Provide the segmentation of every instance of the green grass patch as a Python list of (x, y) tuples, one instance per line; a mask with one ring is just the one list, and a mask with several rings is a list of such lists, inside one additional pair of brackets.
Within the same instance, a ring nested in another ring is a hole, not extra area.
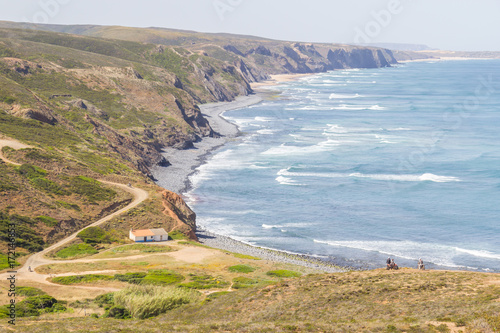
[(200, 247), (211, 249), (213, 249), (213, 248), (203, 244), (193, 241), (179, 241), (178, 244), (185, 245), (190, 245)]
[(248, 255), (241, 254), (237, 253), (233, 253), (233, 256), (237, 258), (243, 259), (254, 260), (261, 260), (261, 258), (256, 257)]
[(0, 211), (0, 240), (8, 243), (11, 240), (9, 236), (9, 229), (11, 224), (15, 225), (16, 239), (15, 239), (18, 249), (23, 248), (30, 252), (37, 252), (42, 250), (45, 243), (43, 239), (34, 228), (36, 226), (37, 222), (28, 217), (17, 215), (9, 215)]
[(140, 284), (146, 276), (148, 274), (144, 272), (138, 272), (136, 273), (116, 274), (113, 279), (120, 281), (135, 284)]
[(83, 230), (77, 234), (77, 237), (81, 239), (84, 243), (91, 244), (100, 244), (104, 243), (109, 244), (116, 241), (112, 235), (101, 228), (96, 226), (97, 227), (89, 227)]
[[(0, 253), (0, 270), (6, 269), (11, 267), (8, 260), (8, 255), (6, 254)], [(14, 261), (13, 264), (15, 266), (19, 266), (20, 264), (16, 261)]]
[(284, 278), (288, 278), (299, 277), (303, 275), (301, 273), (289, 270), (272, 270), (274, 271), (269, 271), (265, 274), (272, 277)]
[(250, 273), (255, 271), (256, 269), (253, 267), (246, 265), (236, 265), (228, 268), (229, 271), (231, 272), (246, 273)]
[(31, 287), (16, 287), (16, 291), (17, 295), (29, 297), (36, 296), (47, 295), (45, 294), (47, 293), (40, 289)]
[(128, 245), (117, 247), (112, 249), (111, 252), (116, 253), (124, 253), (134, 251), (138, 251), (146, 253), (155, 253), (170, 252), (174, 251), (171, 247), (167, 246), (155, 245), (137, 244), (134, 244), (132, 245)]
[(190, 290), (172, 287), (148, 286), (133, 286), (114, 293), (114, 305), (125, 307), (134, 318), (144, 319), (156, 316), (183, 305), (196, 301), (199, 297), (198, 293)]
[(46, 216), (39, 216), (34, 219), (40, 222), (41, 222), (50, 227), (53, 227), (57, 225), (58, 221), (54, 218)]
[(85, 244), (75, 244), (65, 248), (59, 251), (55, 254), (56, 257), (65, 259), (74, 258), (78, 258), (87, 256), (95, 254), (99, 253), (98, 252), (94, 247), (88, 244), (84, 243)]
[(182, 275), (171, 271), (165, 270), (150, 270), (147, 274), (142, 281), (142, 284), (161, 285), (170, 285), (178, 283), (184, 280), (186, 278)]
[(50, 194), (63, 195), (69, 195), (70, 193), (58, 184), (46, 178), (48, 172), (36, 166), (28, 164), (24, 164), (17, 168), (18, 173), (28, 179), (32, 185), (34, 187), (45, 192)]
[(177, 230), (175, 230), (168, 233), (170, 239), (171, 238), (173, 240), (187, 240), (189, 239), (186, 235), (181, 232)]
[[(62, 312), (66, 311), (66, 307), (60, 302), (53, 297), (46, 295), (35, 296), (29, 297), (20, 302), (16, 304), (16, 317), (27, 317), (38, 316), (44, 313)], [(9, 313), (9, 309), (7, 305), (0, 307), (0, 318), (7, 318)]]
[(228, 287), (230, 283), (224, 280), (220, 277), (214, 277), (210, 275), (206, 274), (199, 275), (193, 274), (189, 274), (190, 278), (190, 282), (179, 284), (179, 286), (191, 289), (204, 289), (223, 288)]
[(113, 276), (106, 275), (92, 274), (87, 274), (89, 275), (84, 275), (66, 276), (56, 277), (52, 278), (52, 282), (55, 283), (65, 285), (81, 284), (88, 283), (92, 283), (100, 281), (109, 281), (113, 280)]
[(56, 204), (61, 207), (66, 209), (78, 211), (78, 212), (82, 210), (81, 209), (77, 204), (72, 204), (61, 200), (57, 200), (59, 201), (56, 201)]
[(69, 178), (69, 183), (68, 190), (75, 193), (85, 196), (88, 200), (92, 202), (105, 201), (111, 201), (116, 195), (116, 191), (103, 187), (100, 182), (91, 178), (82, 176), (77, 176)]
[(233, 279), (233, 283), (232, 288), (235, 289), (241, 289), (253, 287), (259, 285), (265, 285), (274, 284), (275, 282), (273, 281), (257, 279), (245, 277), (237, 277)]

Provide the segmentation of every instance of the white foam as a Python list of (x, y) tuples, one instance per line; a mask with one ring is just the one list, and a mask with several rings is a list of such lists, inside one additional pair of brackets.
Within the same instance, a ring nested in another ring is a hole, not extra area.
[(339, 104), (341, 105), (335, 107), (331, 107), (332, 110), (349, 110), (353, 111), (364, 110), (383, 110), (387, 109), (378, 105), (357, 105)]
[(254, 118), (255, 121), (266, 122), (272, 121), (273, 119), (274, 118), (266, 117), (262, 117), (258, 116)]
[(267, 135), (271, 135), (275, 133), (275, 131), (270, 129), (261, 129), (263, 130), (258, 130), (257, 132), (258, 134)]
[(375, 180), (386, 181), (403, 181), (410, 182), (429, 181), (441, 183), (450, 182), (457, 182), (461, 181), (459, 178), (450, 176), (440, 176), (428, 173), (422, 175), (398, 174), (373, 174), (351, 173), (350, 174), (344, 173), (325, 173), (303, 172), (289, 172), (290, 168), (282, 169), (276, 174), (280, 176), (295, 177), (307, 177), (330, 178), (346, 178), (350, 177), (355, 178), (367, 178)]
[(298, 183), (294, 180), (293, 179), (281, 176), (279, 176), (275, 179), (282, 185), (300, 186), (305, 186), (305, 184), (300, 184)]
[(474, 257), (493, 259), (500, 260), (500, 254), (493, 253), (488, 251), (462, 249), (457, 247), (442, 244), (428, 243), (419, 243), (412, 241), (405, 240), (399, 241), (362, 241), (358, 240), (350, 241), (326, 241), (313, 239), (315, 243), (327, 244), (331, 246), (349, 248), (372, 252), (376, 252), (387, 255), (416, 261), (421, 258), (426, 262), (430, 262), (438, 265), (456, 268), (479, 269), (476, 267), (472, 267), (459, 264), (456, 259), (464, 256), (460, 253), (466, 253)]
[(332, 93), (329, 97), (329, 99), (350, 99), (362, 97), (361, 95), (357, 94), (353, 95), (349, 94), (342, 94)]

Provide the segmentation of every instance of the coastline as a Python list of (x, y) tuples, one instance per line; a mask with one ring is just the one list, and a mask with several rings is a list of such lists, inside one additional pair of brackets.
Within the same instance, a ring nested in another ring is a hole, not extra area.
[[(314, 74), (288, 74), (283, 75), (273, 75), (271, 80), (252, 84), (252, 89), (255, 89), (255, 94), (237, 97), (235, 101), (229, 102), (221, 102), (204, 104), (199, 106), (203, 115), (209, 122), (214, 131), (222, 136), (218, 138), (204, 138), (198, 142), (194, 143), (194, 148), (182, 150), (167, 147), (162, 154), (172, 164), (167, 167), (157, 167), (152, 170), (156, 180), (156, 184), (168, 190), (181, 194), (186, 193), (190, 188), (189, 176), (196, 172), (197, 168), (206, 162), (213, 152), (225, 144), (241, 135), (237, 125), (226, 120), (222, 115), (228, 111), (244, 108), (259, 103), (264, 100), (269, 91), (257, 89), (260, 87), (276, 85), (282, 82), (289, 82), (305, 76), (309, 76)], [(198, 227), (196, 233), (200, 243), (221, 250), (253, 256), (265, 260), (298, 265), (330, 273), (337, 272), (344, 272), (352, 268), (341, 265), (315, 257), (259, 247), (250, 245), (227, 236), (220, 235)]]

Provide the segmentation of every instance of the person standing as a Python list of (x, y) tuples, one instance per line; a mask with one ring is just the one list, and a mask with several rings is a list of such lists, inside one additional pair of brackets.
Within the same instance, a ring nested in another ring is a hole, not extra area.
[(418, 269), (421, 270), (425, 270), (425, 266), (422, 259), (420, 258), (419, 257), (418, 265)]

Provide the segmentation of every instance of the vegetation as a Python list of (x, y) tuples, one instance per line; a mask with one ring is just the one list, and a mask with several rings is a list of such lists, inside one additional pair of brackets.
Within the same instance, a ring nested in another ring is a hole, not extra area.
[(91, 178), (82, 176), (77, 176), (69, 178), (69, 191), (85, 196), (90, 202), (103, 201), (110, 201), (116, 196), (116, 192), (110, 189), (102, 187), (101, 183)]
[(99, 227), (88, 227), (77, 234), (77, 237), (81, 239), (84, 243), (91, 244), (100, 244), (105, 243), (109, 244), (117, 240), (109, 233), (105, 231)]
[[(0, 253), (0, 270), (6, 269), (11, 267), (10, 266), (9, 259), (7, 254)], [(19, 266), (20, 264), (16, 261), (13, 262), (14, 266)]]
[(255, 271), (255, 268), (247, 265), (236, 265), (228, 268), (229, 271), (232, 272), (246, 273), (250, 273)]
[(265, 274), (272, 277), (284, 278), (287, 278), (300, 277), (302, 274), (298, 272), (287, 270), (273, 270), (275, 271), (270, 271)]
[(274, 281), (266, 280), (262, 280), (253, 278), (243, 277), (237, 277), (233, 279), (233, 283), (232, 288), (235, 289), (239, 289), (253, 287), (257, 285), (268, 285), (276, 283)]
[[(16, 317), (27, 317), (38, 316), (44, 313), (61, 312), (66, 311), (66, 307), (60, 302), (59, 302), (54, 298), (48, 295), (40, 295), (36, 296), (31, 296), (26, 298), (20, 302), (16, 303)], [(8, 317), (9, 309), (7, 305), (0, 307), (0, 318), (4, 318)]]
[(46, 293), (42, 290), (37, 288), (29, 287), (16, 287), (16, 293), (18, 294), (16, 295), (29, 297), (36, 296), (46, 295)]
[(189, 239), (186, 235), (181, 232), (177, 230), (175, 230), (168, 233), (170, 239), (171, 238), (173, 240), (187, 240)]
[(160, 245), (138, 244), (134, 244), (132, 245), (127, 245), (113, 248), (110, 252), (117, 253), (123, 253), (128, 252), (139, 251), (145, 253), (159, 253), (175, 251), (171, 248), (172, 247)]
[(142, 284), (159, 285), (168, 285), (175, 284), (179, 282), (184, 280), (184, 276), (180, 274), (166, 270), (150, 270), (147, 274), (142, 281)]
[(134, 286), (122, 290), (114, 294), (114, 304), (126, 308), (134, 318), (143, 319), (153, 317), (166, 312), (182, 305), (196, 301), (198, 298), (198, 293), (189, 290), (172, 287), (148, 286)]
[(36, 226), (36, 222), (30, 218), (14, 214), (13, 216), (6, 213), (0, 212), (0, 240), (8, 243), (10, 239), (8, 235), (9, 231), (9, 224), (15, 224), (16, 244), (18, 248), (23, 248), (31, 252), (37, 252), (42, 250), (45, 243), (42, 237), (38, 236), (34, 228)]
[(220, 277), (214, 277), (210, 275), (206, 274), (202, 274), (198, 275), (194, 274), (189, 274), (190, 281), (186, 283), (180, 284), (181, 287), (192, 289), (202, 289), (223, 288), (228, 287), (230, 283), (224, 280)]
[(237, 258), (243, 259), (256, 260), (261, 260), (261, 258), (256, 257), (248, 255), (241, 254), (237, 253), (233, 253), (233, 256)]
[(54, 283), (66, 285), (80, 284), (89, 283), (93, 283), (99, 281), (108, 281), (113, 280), (113, 277), (108, 275), (90, 274), (86, 275), (66, 276), (56, 277), (52, 278), (52, 282)]
[(35, 219), (38, 221), (43, 223), (47, 226), (49, 227), (53, 227), (57, 225), (58, 221), (54, 218), (46, 216), (39, 216)]
[(84, 243), (85, 244), (74, 244), (70, 246), (56, 252), (55, 256), (59, 258), (67, 259), (71, 259), (83, 257), (91, 255), (98, 253), (98, 252), (92, 245)]

